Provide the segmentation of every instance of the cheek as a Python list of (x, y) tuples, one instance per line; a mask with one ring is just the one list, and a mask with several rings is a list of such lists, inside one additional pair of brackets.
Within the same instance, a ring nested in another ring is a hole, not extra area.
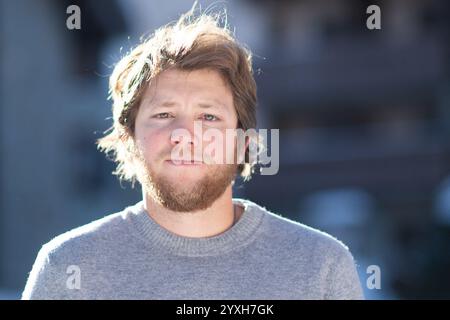
[(161, 139), (159, 135), (148, 130), (146, 131), (142, 131), (138, 133), (137, 131), (136, 136), (136, 143), (140, 150), (142, 150), (145, 154), (149, 154), (149, 151), (156, 150), (160, 147), (157, 146), (160, 144)]
[(228, 138), (224, 139), (224, 151), (226, 154), (227, 155), (233, 155), (233, 157), (236, 150), (236, 138), (230, 139), (231, 138)]
[(146, 130), (142, 130), (136, 133), (136, 142), (138, 147), (145, 156), (147, 160), (151, 160), (158, 156), (162, 152), (169, 147), (167, 135), (167, 131), (151, 129), (147, 128)]

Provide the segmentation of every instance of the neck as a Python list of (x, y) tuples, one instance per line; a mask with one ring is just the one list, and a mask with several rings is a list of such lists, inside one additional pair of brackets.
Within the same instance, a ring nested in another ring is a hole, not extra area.
[(240, 206), (236, 208), (236, 215), (232, 200), (232, 186), (230, 184), (222, 195), (207, 209), (194, 212), (176, 212), (169, 210), (153, 200), (154, 199), (143, 191), (144, 208), (154, 221), (167, 230), (175, 234), (186, 237), (197, 238), (214, 236), (224, 232), (230, 228), (239, 218), (243, 211)]

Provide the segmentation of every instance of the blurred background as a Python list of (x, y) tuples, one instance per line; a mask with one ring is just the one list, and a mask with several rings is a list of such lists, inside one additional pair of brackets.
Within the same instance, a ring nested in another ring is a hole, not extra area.
[[(258, 114), (259, 128), (280, 128), (280, 170), (275, 176), (256, 176), (247, 184), (237, 183), (234, 196), (248, 198), (283, 216), (331, 233), (349, 246), (356, 260), (367, 299), (450, 298), (450, 46), (450, 2), (443, 0), (387, 0), (383, 1), (337, 0), (231, 0), (215, 4), (227, 8), (229, 23), (236, 28), (236, 37), (253, 50), (259, 99)], [(124, 208), (140, 200), (140, 190), (118, 182), (111, 174), (115, 165), (98, 152), (94, 143), (111, 124), (111, 105), (107, 98), (108, 77), (119, 58), (139, 41), (139, 36), (177, 18), (192, 6), (193, 1), (119, 0), (16, 0), (1, 0), (0, 69), (0, 299), (18, 299), (40, 247), (58, 234)], [(381, 7), (381, 31), (366, 28), (367, 7), (373, 3)], [(66, 8), (74, 3), (81, 8), (81, 30), (68, 30)], [(372, 265), (380, 266), (381, 289), (366, 288), (367, 268)], [(199, 1), (204, 10), (213, 1)]]

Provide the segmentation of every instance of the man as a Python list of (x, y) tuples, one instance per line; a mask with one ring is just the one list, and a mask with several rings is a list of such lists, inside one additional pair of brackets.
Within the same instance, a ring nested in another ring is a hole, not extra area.
[[(110, 90), (113, 101), (113, 127), (111, 132), (99, 141), (99, 148), (108, 153), (112, 152), (118, 166), (115, 172), (121, 179), (141, 183), (143, 200), (135, 205), (59, 236), (41, 248), (23, 293), (22, 299), (361, 299), (362, 293), (352, 256), (344, 245), (329, 235), (281, 217), (248, 200), (232, 198), (232, 186), (237, 173), (246, 180), (251, 176), (255, 162), (248, 161), (252, 139), (246, 136), (243, 148), (239, 148), (236, 136), (230, 141), (218, 143), (214, 153), (204, 152), (212, 141), (195, 129), (226, 135), (227, 130), (248, 130), (256, 127), (256, 86), (252, 73), (251, 54), (237, 42), (226, 27), (220, 27), (217, 18), (205, 14), (194, 18), (192, 9), (175, 23), (157, 30), (152, 37), (140, 44), (117, 64), (110, 79)], [(224, 158), (233, 159), (232, 163), (221, 161), (216, 155), (225, 146)]]

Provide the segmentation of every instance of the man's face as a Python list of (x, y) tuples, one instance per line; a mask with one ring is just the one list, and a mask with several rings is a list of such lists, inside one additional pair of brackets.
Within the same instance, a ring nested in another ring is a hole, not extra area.
[[(135, 149), (134, 162), (138, 178), (147, 194), (160, 204), (170, 210), (180, 212), (189, 212), (206, 209), (218, 198), (219, 198), (234, 179), (237, 168), (236, 164), (191, 163), (179, 160), (205, 160), (203, 151), (213, 140), (206, 139), (204, 134), (209, 128), (222, 133), (224, 138), (222, 148), (224, 155), (235, 153), (235, 140), (231, 147), (225, 147), (225, 129), (235, 129), (238, 122), (231, 91), (217, 71), (203, 69), (189, 72), (173, 69), (162, 72), (151, 84), (144, 93), (135, 122)], [(174, 149), (187, 151), (174, 160)], [(198, 123), (194, 131), (194, 121)]]

